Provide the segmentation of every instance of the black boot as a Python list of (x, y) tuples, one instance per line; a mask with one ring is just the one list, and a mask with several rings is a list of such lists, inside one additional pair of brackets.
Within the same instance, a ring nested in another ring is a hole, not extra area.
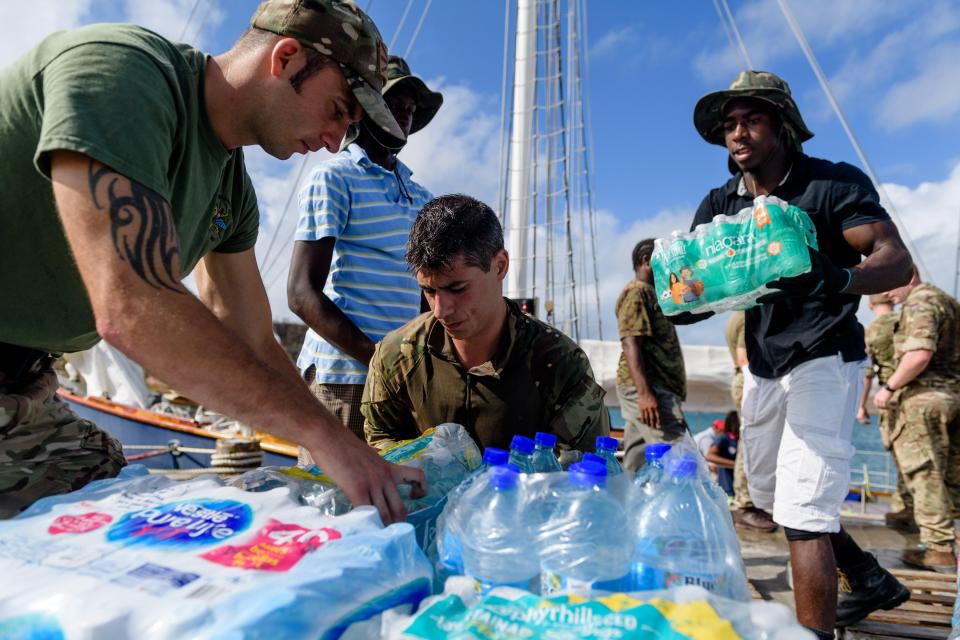
[(839, 582), (836, 627), (843, 627), (856, 623), (878, 609), (891, 610), (910, 599), (910, 592), (890, 573), (880, 566), (872, 554), (865, 553), (869, 560), (856, 567), (843, 570), (838, 569)]

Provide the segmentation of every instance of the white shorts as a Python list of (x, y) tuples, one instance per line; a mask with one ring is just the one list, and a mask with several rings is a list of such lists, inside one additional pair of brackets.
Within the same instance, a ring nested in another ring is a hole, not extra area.
[(850, 475), (849, 462), (855, 451), (851, 441), (856, 409), (862, 389), (864, 362), (844, 362), (838, 354), (805, 362), (780, 378), (770, 379), (755, 377), (745, 368), (741, 419), (743, 427), (741, 443), (750, 495), (757, 507), (772, 512), (774, 521), (782, 526), (809, 532), (838, 532), (840, 527), (839, 512), (849, 488)]

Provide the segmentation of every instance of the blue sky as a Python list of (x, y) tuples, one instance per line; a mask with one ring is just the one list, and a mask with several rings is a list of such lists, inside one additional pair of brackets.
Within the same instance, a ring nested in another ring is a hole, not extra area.
[[(692, 127), (692, 106), (703, 93), (727, 86), (743, 63), (726, 38), (712, 0), (669, 2), (588, 1), (593, 151), (601, 246), (601, 301), (609, 340), (615, 295), (630, 276), (629, 252), (636, 240), (686, 227), (704, 193), (727, 178), (724, 150), (704, 143)], [(790, 4), (856, 133), (921, 253), (934, 283), (952, 290), (960, 205), (960, 3), (928, 0), (792, 0)], [(496, 199), (504, 13), (504, 0), (433, 0), (408, 59), (413, 71), (444, 92), (447, 101), (434, 123), (413, 138), (401, 156), (414, 170), (415, 177), (436, 193), (463, 191), (493, 203)], [(4, 19), (0, 41), (0, 64), (5, 64), (50, 31), (98, 21), (136, 22), (215, 54), (225, 50), (246, 25), (257, 3), (253, 0), (75, 0), (35, 0)], [(808, 126), (817, 134), (805, 147), (810, 155), (860, 164), (792, 35), (775, 0), (729, 0), (755, 68), (773, 70), (788, 80)], [(247, 155), (264, 214), (260, 253), (265, 253), (301, 163), (295, 159), (282, 164), (253, 149)], [(396, 31), (406, 0), (363, 0), (388, 43), (396, 36), (394, 52), (404, 53), (427, 0), (414, 0), (402, 30)], [(275, 316), (288, 317), (283, 290), (285, 253), (267, 275)], [(682, 331), (687, 342), (721, 344), (722, 319)], [(274, 246), (289, 247), (287, 230), (282, 226)], [(314, 154), (308, 165), (321, 161), (325, 154)], [(281, 224), (293, 224), (290, 213)]]

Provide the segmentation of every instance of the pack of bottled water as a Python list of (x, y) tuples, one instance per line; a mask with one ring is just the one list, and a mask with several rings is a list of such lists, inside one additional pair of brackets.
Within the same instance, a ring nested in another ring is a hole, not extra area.
[(383, 637), (387, 640), (429, 640), (494, 637), (500, 640), (526, 640), (530, 638), (556, 638), (586, 640), (610, 640), (616, 638), (652, 638), (676, 640), (692, 638), (758, 640), (813, 640), (814, 635), (798, 624), (792, 611), (784, 604), (761, 601), (742, 602), (720, 597), (694, 586), (636, 594), (615, 594), (588, 599), (569, 594), (543, 596), (510, 587), (499, 587), (483, 595), (478, 595), (467, 580), (454, 578), (448, 581), (444, 593), (425, 600), (415, 615), (388, 614), (383, 617)]
[(505, 585), (548, 596), (565, 593), (588, 597), (606, 593), (660, 590), (695, 585), (726, 599), (749, 600), (744, 567), (725, 495), (707, 475), (705, 463), (688, 444), (647, 446), (647, 464), (634, 478), (623, 472), (614, 454), (615, 443), (601, 436), (594, 453), (587, 453), (565, 471), (537, 471), (532, 465), (536, 443), (515, 439), (508, 463), (499, 465), (492, 458), (451, 496), (438, 525), (439, 574), (441, 579), (462, 573), (471, 578), (480, 594)]
[(709, 222), (699, 225), (691, 232), (674, 231), (669, 238), (657, 239), (651, 261), (659, 304), (665, 315), (675, 315), (684, 312), (719, 312), (753, 307), (757, 298), (772, 291), (767, 285), (777, 279), (802, 275), (811, 269), (808, 247), (818, 249), (815, 226), (806, 212), (773, 196), (757, 196), (752, 205), (731, 216), (719, 215)]
[[(425, 432), (417, 439), (401, 442), (381, 451), (382, 457), (388, 462), (423, 469), (427, 485), (426, 496), (413, 498), (407, 485), (398, 486), (408, 515), (407, 521), (415, 527), (418, 542), (428, 554), (434, 554), (436, 522), (446, 503), (448, 495), (478, 469), (481, 463), (481, 455), (478, 447), (461, 424), (445, 423)], [(287, 487), (301, 504), (316, 507), (325, 515), (340, 515), (350, 511), (353, 507), (342, 491), (315, 466), (309, 469), (294, 467), (263, 467), (248, 472), (233, 480), (231, 484), (248, 491), (261, 491), (279, 487)]]
[(347, 514), (334, 516), (300, 504), (287, 486), (253, 493), (225, 485), (213, 474), (178, 483), (149, 473), (143, 466), (126, 467), (117, 479), (96, 481), (75, 492), (38, 501), (20, 516), (0, 523), (0, 605), (0, 638), (223, 638), (227, 637), (338, 638), (347, 630), (374, 629), (379, 633), (379, 615), (398, 606), (409, 612), (431, 592), (431, 566), (416, 543), (413, 526), (404, 522), (384, 528), (374, 507), (358, 507)]

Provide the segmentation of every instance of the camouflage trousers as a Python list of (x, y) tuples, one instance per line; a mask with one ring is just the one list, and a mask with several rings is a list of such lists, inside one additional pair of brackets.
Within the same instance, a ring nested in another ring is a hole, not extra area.
[(896, 485), (896, 489), (891, 497), (890, 504), (892, 512), (909, 511), (913, 511), (913, 499), (906, 485), (903, 472), (900, 464), (890, 441), (892, 431), (892, 427), (890, 423), (890, 411), (879, 411), (879, 423), (881, 439), (883, 445), (891, 454), (894, 464), (897, 476)]
[[(735, 460), (733, 485), (734, 493), (733, 507), (737, 509), (745, 509), (755, 507), (750, 497), (748, 486), (744, 460), (745, 460), (745, 455), (738, 455)], [(731, 396), (738, 414), (741, 409), (743, 394), (743, 371), (737, 370), (734, 375), (731, 385)], [(741, 431), (743, 427), (741, 424)]]
[(624, 468), (635, 472), (645, 464), (644, 447), (647, 443), (659, 442), (674, 443), (686, 437), (692, 439), (682, 411), (680, 398), (674, 393), (658, 387), (652, 388), (659, 409), (661, 425), (657, 428), (644, 423), (641, 418), (638, 403), (638, 394), (635, 386), (617, 384), (617, 391), (621, 412), (625, 422), (623, 443), (624, 453), (623, 464)]
[(89, 421), (80, 418), (55, 394), (59, 385), (54, 370), (48, 369), (24, 382), (0, 388), (0, 518), (8, 518), (17, 514), (42, 497), (73, 491), (96, 479), (115, 477), (126, 463), (120, 443)]
[(894, 425), (890, 436), (894, 454), (914, 502), (914, 518), (920, 530), (920, 541), (933, 549), (948, 551), (953, 550), (954, 534), (953, 510), (960, 505), (960, 395), (944, 390), (925, 388), (906, 389), (900, 395), (890, 417)]

